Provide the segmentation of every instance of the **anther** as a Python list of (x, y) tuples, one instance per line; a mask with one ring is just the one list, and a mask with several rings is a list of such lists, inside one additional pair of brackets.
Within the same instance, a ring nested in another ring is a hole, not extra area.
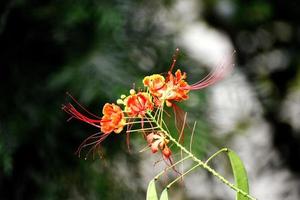
[(132, 95), (136, 94), (136, 91), (134, 89), (130, 89), (130, 94)]
[(122, 99), (118, 99), (117, 102), (117, 104), (121, 105), (125, 103), (124, 102)]

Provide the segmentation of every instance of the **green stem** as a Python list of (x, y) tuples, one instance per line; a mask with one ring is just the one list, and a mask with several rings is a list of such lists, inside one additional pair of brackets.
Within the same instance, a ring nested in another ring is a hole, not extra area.
[(161, 125), (157, 123), (156, 119), (154, 118), (153, 117), (151, 113), (148, 113), (148, 114), (154, 121), (159, 129), (165, 133), (174, 144), (189, 156), (191, 157), (191, 159), (195, 161), (200, 166), (205, 169), (220, 180), (221, 181), (235, 191), (239, 193), (240, 193), (246, 197), (250, 198), (252, 200), (256, 200), (256, 199), (247, 193), (237, 187), (233, 184), (231, 183), (204, 162), (196, 157), (189, 151), (183, 146), (166, 131)]
[(173, 184), (186, 175), (201, 165), (199, 164), (195, 165), (195, 166), (191, 168), (187, 171), (178, 177), (173, 181), (169, 184), (167, 185), (167, 189), (169, 189)]
[(126, 131), (126, 133), (139, 132), (139, 131), (152, 130), (159, 128), (161, 127), (157, 126), (156, 127), (146, 128), (137, 129)]
[(150, 123), (154, 121), (134, 121), (126, 123), (126, 125), (137, 124), (141, 124), (142, 122), (147, 123), (149, 122)]
[(165, 169), (161, 171), (158, 175), (156, 175), (154, 179), (156, 180), (163, 174), (168, 170), (174, 167), (178, 164), (189, 158), (190, 158), (190, 156), (186, 156), (186, 157), (178, 161), (170, 166), (169, 166)]
[(227, 148), (223, 148), (221, 149), (208, 158), (205, 163), (206, 164), (212, 159), (222, 152), (228, 152), (228, 149)]

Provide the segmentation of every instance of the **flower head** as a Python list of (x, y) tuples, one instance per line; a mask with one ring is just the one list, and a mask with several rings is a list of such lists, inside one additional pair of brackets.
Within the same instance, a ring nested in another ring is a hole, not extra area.
[(125, 127), (126, 121), (124, 115), (121, 109), (118, 105), (106, 103), (103, 108), (103, 116), (100, 123), (101, 125), (101, 130), (104, 134), (108, 134), (112, 132), (113, 131), (116, 133), (120, 133), (123, 129), (124, 125)]
[(129, 96), (124, 99), (125, 109), (125, 111), (129, 116), (134, 117), (143, 117), (146, 115), (147, 111), (152, 111), (153, 109), (153, 104), (151, 100), (151, 96), (148, 93), (144, 92), (138, 92), (137, 94), (134, 92), (132, 92)]
[(188, 85), (186, 81), (185, 82), (186, 77), (186, 73), (182, 73), (179, 69), (175, 72), (175, 76), (169, 71), (166, 78), (160, 75), (156, 74), (150, 76), (146, 76), (143, 81), (144, 85), (144, 86), (148, 87), (150, 93), (154, 98), (155, 104), (159, 106), (165, 102), (167, 106), (172, 106), (172, 102), (175, 101), (180, 101), (188, 99), (188, 95), (189, 89), (187, 89)]
[(165, 79), (162, 75), (156, 74), (154, 74), (150, 76), (146, 76), (143, 80), (144, 87), (145, 86), (149, 88), (149, 93), (155, 97), (159, 97), (158, 98), (162, 96), (165, 90), (166, 90)]
[(102, 142), (108, 137), (111, 132), (120, 133), (123, 129), (126, 124), (125, 118), (123, 112), (119, 106), (112, 104), (106, 103), (103, 108), (103, 117), (101, 118), (97, 116), (85, 109), (82, 105), (77, 102), (77, 100), (67, 93), (73, 100), (86, 114), (80, 112), (70, 103), (62, 106), (62, 109), (70, 115), (70, 119), (75, 118), (89, 124), (94, 126), (101, 130), (101, 132), (98, 131), (97, 133), (93, 134), (85, 139), (79, 146), (76, 152), (80, 157), (82, 149), (86, 148), (91, 147), (87, 152), (86, 156), (88, 156), (90, 152), (93, 152), (93, 156), (97, 151), (99, 154), (99, 149)]
[(182, 73), (180, 69), (178, 69), (175, 73), (175, 75), (174, 75), (170, 72), (168, 72), (167, 81), (166, 80), (167, 90), (164, 98), (166, 101), (167, 106), (171, 106), (172, 105), (172, 101), (177, 101), (177, 102), (185, 100), (186, 100), (190, 97), (188, 95), (189, 89), (185, 89), (188, 85), (189, 84), (185, 81), (186, 77), (186, 72)]

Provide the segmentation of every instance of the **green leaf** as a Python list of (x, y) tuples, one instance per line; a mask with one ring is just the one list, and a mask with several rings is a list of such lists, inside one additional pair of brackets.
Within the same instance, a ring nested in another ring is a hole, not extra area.
[[(232, 168), (236, 186), (240, 189), (249, 194), (249, 191), (248, 178), (246, 170), (242, 161), (237, 154), (233, 151), (229, 149), (228, 148), (227, 154), (229, 158)], [(236, 198), (236, 200), (248, 200), (249, 198), (240, 193), (237, 193)]]
[(168, 190), (169, 189), (165, 188), (162, 193), (160, 197), (160, 200), (168, 200)]
[(153, 178), (149, 183), (147, 191), (147, 195), (146, 200), (158, 200), (156, 189), (155, 185), (155, 181)]

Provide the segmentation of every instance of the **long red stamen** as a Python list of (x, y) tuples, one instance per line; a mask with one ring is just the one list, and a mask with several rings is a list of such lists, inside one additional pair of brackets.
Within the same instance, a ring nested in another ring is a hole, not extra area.
[(89, 146), (94, 145), (92, 148), (90, 148), (86, 155), (86, 157), (91, 153), (89, 152), (94, 151), (99, 147), (100, 147), (101, 142), (107, 138), (109, 134), (102, 134), (99, 132), (97, 133), (92, 135), (85, 139), (79, 146), (75, 153), (76, 154), (80, 157), (81, 157), (81, 151), (85, 148)]
[(129, 153), (131, 148), (130, 147), (130, 131), (133, 125), (134, 124), (130, 122), (135, 122), (133, 121), (137, 118), (131, 118), (129, 119), (128, 120), (127, 125), (126, 138), (126, 142), (128, 150)]
[(222, 67), (217, 67), (216, 69), (204, 78), (197, 82), (191, 85), (186, 87), (186, 89), (193, 90), (198, 90), (209, 86), (217, 82), (222, 79), (228, 70), (226, 68)]
[(90, 115), (96, 118), (100, 119), (100, 117), (94, 114), (89, 111), (76, 100), (69, 92), (66, 92), (66, 93), (78, 106)]
[(100, 124), (101, 120), (99, 119), (92, 119), (83, 115), (83, 114), (76, 110), (76, 108), (70, 103), (69, 103), (65, 105), (62, 105), (62, 110), (63, 110), (71, 116), (71, 118), (69, 120), (73, 118), (75, 118), (82, 121), (92, 125), (98, 128), (100, 128)]
[(85, 159), (87, 158), (89, 154), (93, 151), (93, 158), (94, 160), (95, 151), (98, 150), (98, 153), (101, 158), (100, 152), (101, 154), (100, 149), (101, 146), (100, 145), (102, 141), (103, 141), (107, 138), (109, 134), (103, 134), (96, 143), (87, 153)]
[[(95, 140), (97, 141), (101, 134), (101, 132), (98, 132), (94, 134), (85, 139), (79, 146), (76, 151), (75, 154), (79, 156), (80, 158), (81, 154), (80, 156), (81, 150), (85, 147), (90, 145), (88, 144), (94, 143), (94, 139)], [(88, 141), (92, 140), (92, 142), (90, 142)]]
[[(233, 64), (231, 64), (229, 63), (230, 59), (226, 59), (226, 60), (212, 71), (202, 79), (199, 81), (195, 83), (190, 85), (183, 88), (181, 89), (194, 90), (198, 90), (209, 86), (214, 84), (225, 77), (226, 74), (233, 68)], [(234, 51), (231, 56), (232, 57), (235, 52), (236, 51)]]

